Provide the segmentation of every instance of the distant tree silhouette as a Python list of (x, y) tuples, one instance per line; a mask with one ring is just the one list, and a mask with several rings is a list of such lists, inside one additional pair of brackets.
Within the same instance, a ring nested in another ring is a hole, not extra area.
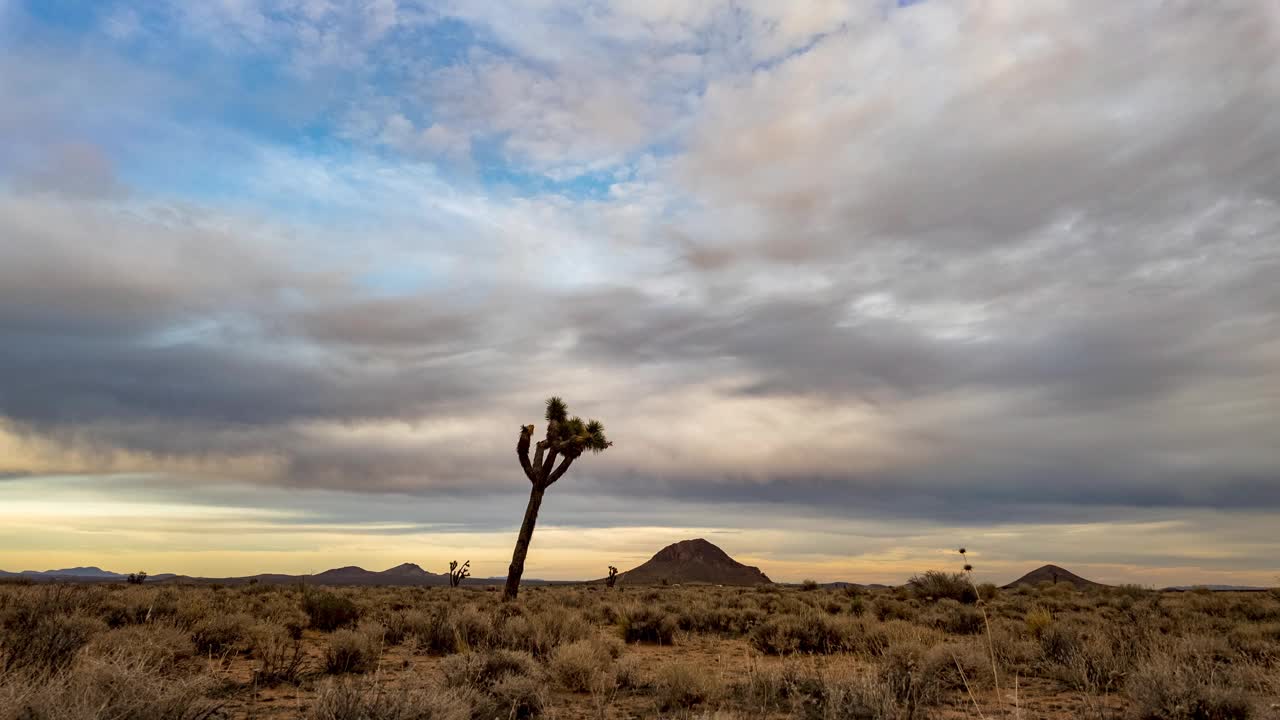
[(459, 568), (457, 561), (455, 560), (450, 562), (449, 571), (450, 587), (457, 587), (470, 575), (469, 570), (469, 560), (465, 561)]
[(130, 573), (126, 578), (126, 583), (131, 584), (140, 585), (144, 583), (147, 577), (147, 573), (141, 571), (136, 573)]
[(529, 546), (544, 493), (548, 487), (561, 478), (577, 458), (587, 451), (594, 453), (602, 452), (613, 444), (606, 438), (603, 424), (595, 420), (584, 421), (578, 417), (569, 418), (566, 403), (560, 397), (550, 397), (546, 403), (545, 418), (547, 422), (545, 438), (537, 442), (535, 454), (531, 462), (529, 453), (535, 426), (527, 425), (521, 428), (517, 446), (518, 459), (532, 486), (530, 497), (516, 543), (503, 595), (504, 601), (516, 598)]
[(616, 585), (618, 570), (615, 566), (608, 566), (608, 575), (606, 579), (606, 585), (608, 588), (612, 588)]

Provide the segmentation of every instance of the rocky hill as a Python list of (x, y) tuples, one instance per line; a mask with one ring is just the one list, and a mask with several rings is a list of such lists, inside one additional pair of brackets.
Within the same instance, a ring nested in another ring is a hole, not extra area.
[(627, 585), (650, 584), (706, 584), (729, 585), (754, 585), (771, 583), (770, 579), (757, 568), (739, 563), (717, 546), (704, 539), (691, 539), (666, 546), (645, 563), (631, 570), (618, 574), (619, 582)]
[(1086, 589), (1092, 587), (1105, 587), (1105, 585), (1083, 578), (1065, 569), (1055, 565), (1049, 564), (1036, 569), (1003, 587), (1009, 589), (1022, 585), (1038, 585), (1043, 582), (1048, 582), (1052, 584), (1063, 583), (1071, 584), (1079, 589)]

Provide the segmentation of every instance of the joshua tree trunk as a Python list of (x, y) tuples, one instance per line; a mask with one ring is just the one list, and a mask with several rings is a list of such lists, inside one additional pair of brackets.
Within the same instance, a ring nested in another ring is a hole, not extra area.
[(504, 590), (503, 599), (508, 600), (516, 599), (529, 546), (536, 523), (539, 510), (545, 491), (545, 487), (535, 484), (532, 489), (521, 528), (518, 535)]

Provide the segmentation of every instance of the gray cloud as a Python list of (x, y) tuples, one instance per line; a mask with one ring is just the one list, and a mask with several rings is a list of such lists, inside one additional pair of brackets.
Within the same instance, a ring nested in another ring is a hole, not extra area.
[[(654, 18), (624, 6), (562, 27), (531, 17), (537, 31), (586, 37), (585, 44), (521, 42), (501, 17), (468, 17), (510, 52), (479, 54), (445, 68), (413, 65), (422, 92), (405, 103), (441, 103), (439, 123), (504, 137), (530, 174), (604, 168), (619, 178), (602, 198), (447, 194), (396, 164), (344, 175), (323, 164), (262, 152), (252, 185), (362, 218), (346, 226), (273, 209), (176, 201), (128, 187), (93, 144), (62, 156), (0, 148), (0, 157), (36, 158), (11, 177), (0, 211), (0, 413), (18, 433), (74, 450), (143, 452), (138, 471), (172, 460), (271, 457), (256, 483), (436, 497), (522, 492), (510, 452), (516, 426), (538, 418), (540, 398), (556, 391), (611, 425), (618, 447), (578, 471), (573, 483), (591, 500), (804, 507), (811, 512), (994, 523), (1016, 516), (1049, 523), (1122, 518), (1134, 508), (1280, 509), (1280, 293), (1277, 26), (1265, 7), (1206, 8), (1185, 3), (994, 3), (990, 9), (932, 1), (884, 16), (771, 17), (769, 8)], [(187, 17), (202, 27), (232, 26), (253, 47), (291, 28), (248, 15)], [(389, 31), (365, 15), (337, 46), (364, 63)], [(0, 126), (25, 134), (45, 117), (8, 110)], [(407, 108), (369, 104), (372, 128)], [(83, 132), (74, 123), (40, 142), (47, 149)], [(406, 290), (381, 279), (423, 265)], [(741, 30), (751, 42), (736, 55), (723, 39)], [(49, 96), (42, 105), (58, 116), (65, 98)], [(685, 516), (667, 506), (652, 522)]]

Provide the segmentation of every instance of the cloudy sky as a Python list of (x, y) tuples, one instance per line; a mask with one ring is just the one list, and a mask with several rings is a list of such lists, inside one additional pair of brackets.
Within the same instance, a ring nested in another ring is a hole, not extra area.
[(1005, 581), (1048, 561), (1106, 582), (1275, 584), (1280, 568), (1280, 46), (1280, 6), (1265, 0), (901, 0), (727, 1), (177, 0), (0, 0), (0, 568), (14, 570), (83, 565), (214, 575), (418, 563), (432, 570), (469, 557), (477, 575), (503, 575), (528, 489), (513, 452), (520, 424), (539, 421), (544, 397), (561, 393), (575, 412), (604, 420), (616, 447), (580, 462), (548, 495), (526, 574), (579, 579), (639, 563), (668, 542), (702, 535), (779, 580), (901, 581), (916, 570), (956, 566), (955, 546), (967, 545), (982, 579)]

